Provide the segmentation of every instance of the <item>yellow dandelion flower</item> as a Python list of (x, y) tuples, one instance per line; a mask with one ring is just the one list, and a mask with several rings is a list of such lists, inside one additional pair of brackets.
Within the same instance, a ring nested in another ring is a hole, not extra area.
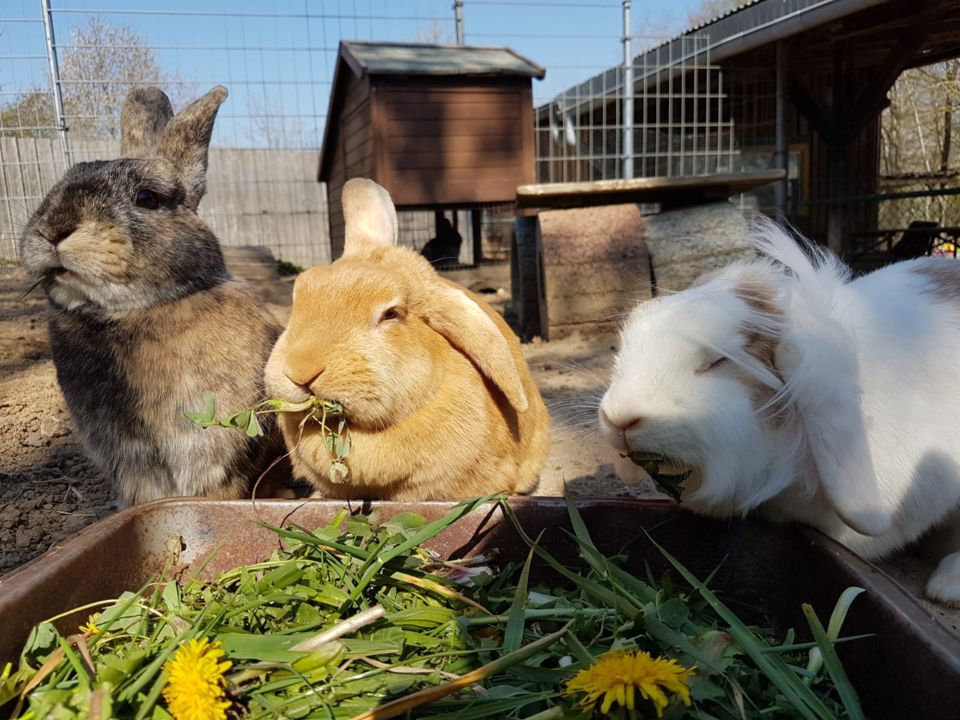
[(223, 674), (231, 665), (230, 661), (218, 662), (225, 655), (218, 642), (210, 643), (208, 637), (199, 640), (193, 639), (180, 645), (172, 658), (165, 663), (163, 669), (167, 676), (167, 683), (163, 690), (163, 695), (175, 720), (226, 720), (226, 711), (232, 703), (225, 697)]
[(78, 628), (81, 633), (88, 636), (99, 634), (101, 632), (100, 628), (96, 624), (100, 617), (100, 613), (94, 613), (88, 617), (86, 624), (82, 625)]
[(592, 711), (602, 697), (600, 712), (607, 715), (614, 702), (630, 710), (635, 709), (636, 693), (653, 703), (658, 717), (663, 717), (663, 710), (670, 701), (665, 691), (675, 694), (688, 707), (691, 702), (688, 684), (694, 673), (694, 668), (685, 668), (674, 660), (660, 657), (655, 659), (647, 652), (610, 651), (602, 656), (590, 667), (580, 671), (566, 683), (564, 694), (569, 696), (582, 695), (579, 704), (585, 711)]

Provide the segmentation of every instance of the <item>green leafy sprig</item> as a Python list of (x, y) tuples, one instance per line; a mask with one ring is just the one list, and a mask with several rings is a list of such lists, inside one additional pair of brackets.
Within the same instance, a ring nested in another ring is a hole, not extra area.
[(319, 399), (313, 396), (299, 404), (277, 399), (267, 399), (236, 413), (221, 418), (217, 418), (217, 399), (213, 393), (207, 392), (204, 396), (204, 409), (199, 411), (188, 411), (184, 413), (189, 420), (201, 428), (220, 427), (241, 429), (251, 438), (261, 437), (264, 432), (258, 416), (267, 414), (288, 413), (305, 413), (299, 425), (301, 433), (308, 422), (318, 424), (331, 459), (329, 478), (332, 483), (341, 483), (349, 477), (349, 469), (345, 461), (351, 451), (351, 442), (341, 404)]
[(635, 464), (641, 467), (650, 477), (658, 491), (672, 498), (675, 502), (680, 503), (683, 490), (682, 484), (690, 475), (691, 471), (673, 474), (661, 473), (659, 470), (661, 465), (667, 462), (667, 457), (658, 454), (643, 452), (632, 452), (621, 456), (628, 458)]

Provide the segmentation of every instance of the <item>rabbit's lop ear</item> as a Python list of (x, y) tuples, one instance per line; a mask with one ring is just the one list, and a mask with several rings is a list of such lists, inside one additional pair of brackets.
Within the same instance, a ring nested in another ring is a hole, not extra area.
[(806, 442), (811, 452), (825, 497), (834, 511), (847, 526), (864, 535), (877, 536), (889, 531), (893, 523), (892, 509), (887, 507), (882, 489), (879, 485), (867, 439), (866, 423), (859, 400), (859, 387), (852, 383), (829, 382), (818, 376), (817, 386), (802, 394), (798, 401)]
[(869, 536), (878, 536), (889, 531), (893, 523), (892, 513), (885, 505), (866, 441), (854, 436), (846, 448), (831, 448), (832, 440), (824, 438), (811, 438), (810, 443), (820, 455), (816, 464), (826, 498), (834, 511), (847, 526), (859, 533)]
[(452, 285), (440, 280), (431, 287), (428, 294), (427, 307), (424, 319), (431, 328), (441, 334), (472, 361), (484, 376), (499, 388), (517, 413), (525, 413), (528, 407), (528, 401), (523, 388), (521, 377), (507, 341), (490, 316), (464, 292)]
[(173, 110), (169, 99), (165, 93), (157, 87), (148, 86), (136, 88), (128, 94), (121, 111), (121, 144), (120, 157), (125, 158), (141, 158), (152, 157), (158, 154), (162, 133), (173, 116)]
[(398, 236), (398, 223), (395, 208), (388, 192), (378, 184), (366, 178), (355, 178), (346, 182), (342, 191), (342, 203), (345, 226), (344, 256), (363, 254), (381, 246), (396, 245)]
[(185, 108), (170, 120), (163, 133), (160, 145), (160, 155), (170, 161), (178, 170), (186, 192), (186, 204), (193, 209), (197, 207), (205, 191), (205, 179), (208, 157), (208, 151), (215, 119), (220, 105), (228, 95), (226, 88), (217, 86)]

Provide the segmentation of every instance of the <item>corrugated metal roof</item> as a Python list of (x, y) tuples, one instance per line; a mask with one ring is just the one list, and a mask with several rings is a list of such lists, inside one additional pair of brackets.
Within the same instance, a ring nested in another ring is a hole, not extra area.
[(718, 21), (736, 13), (748, 7), (763, 1), (761, 0), (746, 0), (723, 12), (714, 17), (702, 22), (687, 29), (684, 33), (694, 33), (703, 28)]
[(473, 75), (504, 75), (542, 78), (545, 73), (544, 69), (506, 47), (458, 46), (343, 41), (342, 48), (355, 62), (362, 72), (371, 75), (392, 74), (446, 76)]

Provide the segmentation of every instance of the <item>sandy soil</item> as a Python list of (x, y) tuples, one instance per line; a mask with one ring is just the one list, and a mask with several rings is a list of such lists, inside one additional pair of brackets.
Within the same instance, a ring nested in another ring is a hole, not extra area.
[(50, 546), (114, 510), (112, 488), (85, 457), (73, 433), (73, 427), (57, 383), (47, 343), (45, 300), (39, 292), (20, 299), (28, 284), (20, 269), (0, 267), (0, 572), (4, 572), (47, 550)]
[[(29, 284), (20, 269), (3, 266), (0, 270), (0, 573), (6, 572), (40, 554), (79, 529), (117, 509), (112, 486), (83, 455), (58, 386), (47, 343), (45, 302), (40, 291), (21, 299)], [(653, 492), (649, 486), (620, 484), (613, 469), (614, 456), (606, 450), (592, 429), (597, 403), (612, 360), (615, 338), (609, 335), (574, 336), (555, 342), (525, 345), (533, 373), (554, 418), (553, 444), (537, 494), (561, 495), (564, 491), (584, 495), (645, 496)], [(283, 317), (283, 291), (273, 285), (270, 309)]]

